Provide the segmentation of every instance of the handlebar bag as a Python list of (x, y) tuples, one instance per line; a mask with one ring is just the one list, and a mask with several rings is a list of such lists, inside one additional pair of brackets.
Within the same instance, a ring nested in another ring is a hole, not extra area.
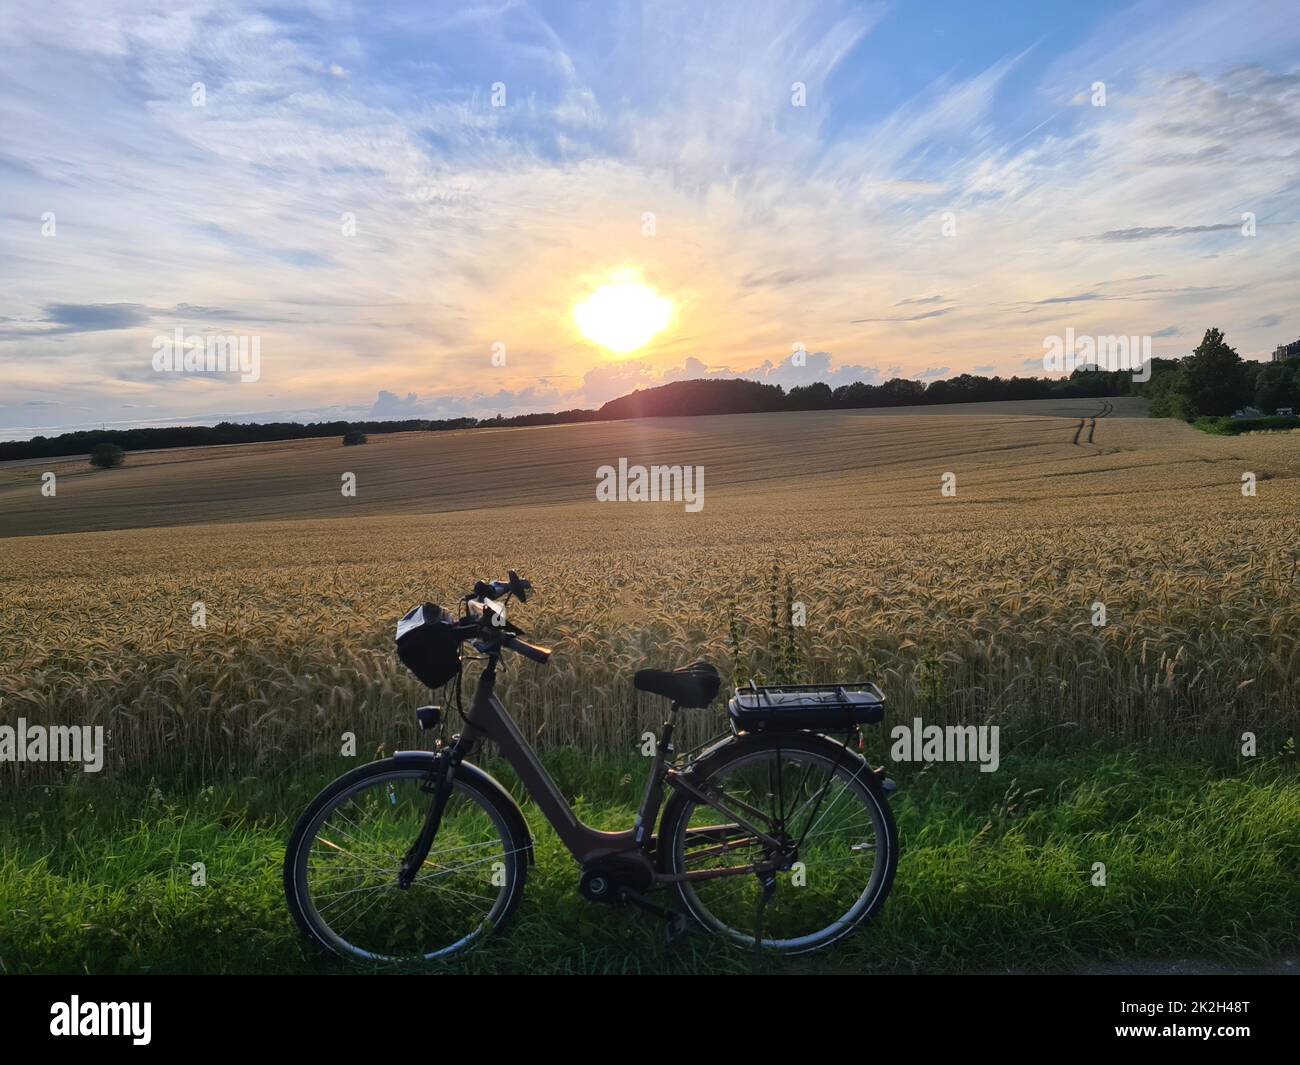
[(400, 620), (397, 627), (397, 651), (399, 659), (417, 678), (430, 688), (442, 687), (459, 674), (461, 667), (459, 650), (460, 636), (455, 628), (452, 614), (435, 604), (427, 603), (413, 609)]

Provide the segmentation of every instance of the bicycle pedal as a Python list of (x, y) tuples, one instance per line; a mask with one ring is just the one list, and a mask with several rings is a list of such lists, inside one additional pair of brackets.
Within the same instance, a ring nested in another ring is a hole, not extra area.
[(686, 918), (684, 914), (653, 902), (634, 890), (623, 888), (620, 894), (624, 901), (632, 903), (643, 910), (667, 921), (667, 933), (669, 945), (681, 937), (688, 931)]

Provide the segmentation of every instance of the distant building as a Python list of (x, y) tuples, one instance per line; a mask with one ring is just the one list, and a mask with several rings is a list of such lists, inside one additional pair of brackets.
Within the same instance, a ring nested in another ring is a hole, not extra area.
[(1280, 345), (1275, 349), (1272, 359), (1273, 362), (1280, 362), (1294, 358), (1300, 358), (1300, 338), (1288, 344)]

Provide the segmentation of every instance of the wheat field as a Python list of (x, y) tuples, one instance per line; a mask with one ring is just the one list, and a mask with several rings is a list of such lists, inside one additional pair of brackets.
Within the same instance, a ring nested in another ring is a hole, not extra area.
[[(149, 771), (173, 763), (199, 773), (246, 762), (267, 770), (338, 750), (342, 734), (355, 733), (360, 754), (417, 745), (411, 709), (431, 697), (396, 661), (392, 640), (397, 617), (426, 599), (450, 605), (474, 583), (513, 568), (532, 579), (539, 594), (511, 617), (557, 652), (547, 668), (513, 660), (501, 686), (508, 706), (538, 744), (629, 753), (662, 709), (630, 686), (634, 669), (711, 659), (731, 678), (875, 679), (890, 697), (889, 720), (1002, 724), (1005, 745), (1049, 735), (1171, 741), (1186, 736), (1293, 735), (1300, 703), (1300, 433), (1210, 437), (1175, 422), (1109, 416), (1090, 424), (1085, 411), (940, 413), (817, 412), (653, 420), (510, 430), (375, 437), (362, 449), (317, 440), (131, 457), (123, 470), (86, 472), (69, 462), (54, 500), (39, 496), (40, 463), (11, 464), (0, 478), (0, 719), (104, 725), (110, 734), (106, 772)], [(705, 507), (689, 514), (681, 503), (597, 503), (595, 468), (619, 459), (704, 466)], [(698, 739), (726, 727), (717, 705), (691, 722)], [(4, 784), (33, 780), (39, 767), (2, 763)], [(357, 497), (340, 495), (342, 473), (357, 473)], [(207, 627), (192, 625), (194, 603), (203, 602)], [(1242, 495), (1242, 474), (1254, 474), (1256, 495)], [(941, 494), (944, 474), (955, 475), (956, 495)], [(802, 604), (807, 623), (792, 624), (791, 603)]]

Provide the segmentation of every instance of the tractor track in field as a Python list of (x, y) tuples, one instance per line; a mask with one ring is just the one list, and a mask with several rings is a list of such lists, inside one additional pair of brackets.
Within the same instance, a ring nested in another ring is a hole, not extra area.
[[(1106, 417), (1113, 413), (1115, 407), (1109, 400), (1103, 400), (1101, 408), (1094, 414), (1080, 418), (1072, 443), (1076, 446), (1093, 446), (1097, 419)], [(1088, 437), (1081, 443), (1080, 438), (1086, 428)]]

